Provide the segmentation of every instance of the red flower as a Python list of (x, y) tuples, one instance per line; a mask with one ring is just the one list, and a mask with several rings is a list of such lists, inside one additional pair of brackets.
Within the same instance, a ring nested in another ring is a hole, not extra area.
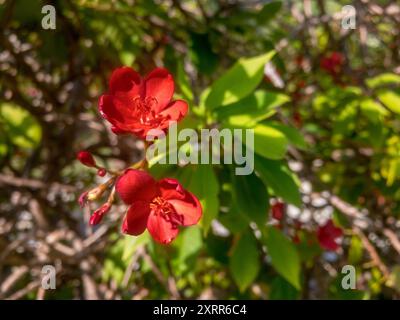
[(179, 121), (186, 115), (188, 108), (187, 102), (181, 100), (171, 101), (174, 91), (174, 81), (172, 76), (167, 69), (160, 68), (156, 68), (143, 79), (132, 68), (126, 67), (117, 68), (112, 74), (109, 84), (109, 93), (101, 96), (99, 103), (99, 109), (102, 116), (112, 124), (112, 131), (117, 134), (128, 133), (134, 134), (144, 139), (150, 129), (167, 130), (170, 121)]
[(132, 169), (128, 169), (116, 182), (116, 190), (124, 202), (130, 206), (126, 214), (122, 227), (122, 232), (132, 235), (140, 235), (147, 228), (150, 233), (155, 240), (163, 244), (168, 244), (177, 236), (179, 231), (178, 226), (188, 226), (197, 224), (202, 215), (202, 208), (197, 198), (192, 194), (184, 189), (177, 180), (166, 178), (157, 182), (146, 172)]
[(344, 58), (342, 54), (339, 52), (332, 52), (331, 54), (322, 58), (320, 62), (320, 67), (332, 75), (335, 76), (339, 74), (341, 70), (341, 68), (344, 62)]
[(328, 250), (336, 250), (339, 246), (336, 241), (337, 239), (341, 237), (343, 233), (341, 228), (335, 227), (332, 220), (329, 220), (325, 225), (318, 228), (317, 235), (318, 240), (321, 246), (322, 247)]
[(77, 159), (84, 165), (90, 167), (95, 167), (96, 165), (96, 163), (91, 153), (86, 151), (80, 151), (77, 155)]
[(103, 204), (100, 208), (94, 211), (90, 218), (89, 224), (92, 225), (97, 225), (101, 221), (103, 217), (111, 208), (111, 204), (107, 202), (108, 203)]
[(97, 172), (97, 175), (101, 177), (104, 177), (105, 176), (107, 172), (105, 168), (99, 168)]
[(272, 217), (277, 220), (279, 221), (283, 219), (284, 214), (284, 210), (285, 206), (284, 203), (280, 202), (276, 202), (272, 207)]

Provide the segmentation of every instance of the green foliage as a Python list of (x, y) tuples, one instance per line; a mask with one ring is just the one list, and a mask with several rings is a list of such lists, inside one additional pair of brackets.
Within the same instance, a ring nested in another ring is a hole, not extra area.
[(234, 201), (238, 207), (238, 211), (250, 221), (257, 223), (261, 228), (265, 223), (267, 218), (267, 214), (269, 206), (269, 199), (267, 191), (261, 179), (259, 178), (254, 173), (249, 175), (236, 175), (232, 174), (232, 194)]
[(279, 274), (283, 277), (292, 285), (299, 290), (301, 286), (300, 283), (300, 273), (301, 269), (300, 260), (297, 250), (293, 243), (283, 235), (280, 231), (273, 227), (268, 227), (265, 236), (263, 240), (267, 246), (268, 252), (271, 258), (271, 262), (274, 267)]
[(12, 104), (5, 103), (0, 105), (0, 121), (4, 127), (5, 133), (9, 138), (14, 145), (20, 147), (20, 148), (31, 149), (35, 148), (40, 142), (42, 133), (41, 128), (35, 119), (24, 109), (16, 105)]
[(278, 160), (283, 158), (287, 150), (288, 144), (288, 139), (285, 134), (281, 131), (271, 126), (267, 123), (259, 123), (254, 128), (254, 150), (257, 154), (262, 156), (268, 159)]
[[(128, 64), (143, 75), (156, 66), (168, 67), (175, 79), (175, 99), (188, 100), (189, 112), (178, 129), (241, 129), (255, 130), (254, 150), (255, 154), (254, 173), (243, 176), (236, 175), (232, 164), (155, 164), (172, 154), (160, 154), (148, 162), (149, 170), (155, 178), (174, 177), (201, 200), (203, 216), (199, 225), (180, 229), (180, 234), (169, 247), (156, 244), (147, 232), (138, 237), (120, 235), (120, 222), (127, 207), (116, 198), (112, 211), (103, 219), (108, 231), (78, 259), (89, 257), (91, 276), (102, 294), (111, 291), (119, 298), (171, 299), (171, 287), (175, 287), (182, 299), (205, 297), (231, 299), (243, 298), (294, 299), (304, 298), (359, 299), (394, 298), (400, 293), (400, 272), (395, 250), (380, 226), (398, 231), (395, 223), (400, 217), (400, 99), (397, 43), (398, 27), (384, 8), (365, 23), (370, 32), (365, 43), (357, 37), (343, 35), (335, 19), (325, 19), (342, 10), (343, 0), (322, 1), (306, 9), (301, 1), (126, 1), (53, 1), (57, 14), (57, 30), (43, 30), (40, 25), (42, 1), (4, 1), (0, 7), (3, 31), (0, 76), (0, 174), (11, 178), (1, 180), (0, 210), (7, 229), (0, 239), (0, 250), (7, 251), (7, 245), (25, 234), (42, 237), (43, 231), (34, 215), (32, 203), (37, 202), (49, 226), (48, 234), (62, 228), (86, 241), (86, 215), (80, 214), (75, 198), (94, 178), (96, 170), (78, 168), (74, 157), (76, 150), (89, 149), (107, 166), (120, 170), (141, 156), (141, 147), (132, 136), (114, 136), (103, 123), (96, 107), (99, 96), (108, 90), (107, 79), (115, 67)], [(343, 228), (344, 234), (339, 250), (328, 252), (317, 242), (318, 217), (332, 210), (331, 195), (337, 196), (363, 215), (341, 214), (336, 207), (333, 215)], [(62, 268), (60, 287), (53, 293), (46, 293), (46, 298), (82, 298), (84, 292), (78, 260), (60, 257)], [(15, 250), (1, 262), (4, 272), (11, 273), (15, 263), (31, 266), (36, 250), (24, 245), (23, 250)], [(361, 239), (353, 231), (356, 220), (389, 271), (388, 276), (373, 265)], [(357, 271), (357, 290), (342, 290), (340, 269), (344, 264), (353, 264)], [(321, 60), (335, 50), (343, 54), (344, 62), (337, 74), (322, 69)], [(157, 140), (154, 146), (166, 143), (167, 149), (193, 151), (193, 146), (186, 142), (171, 146), (169, 141)], [(265, 74), (265, 63), (272, 63), (284, 86), (276, 86), (270, 74)], [(281, 220), (272, 217), (270, 204), (283, 201), (285, 208)], [(316, 23), (311, 33), (308, 23), (299, 23), (301, 15), (309, 11), (303, 21)], [(36, 299), (35, 291), (23, 298)], [(62, 245), (75, 247), (67, 238)], [(317, 201), (320, 196), (327, 201), (322, 204)], [(243, 144), (249, 146), (243, 135)], [(379, 8), (384, 1), (375, 4)]]
[(294, 300), (298, 298), (299, 296), (299, 291), (295, 288), (287, 281), (283, 278), (278, 276), (279, 277), (275, 277), (271, 284), (269, 299), (272, 300)]
[(256, 278), (260, 270), (260, 257), (258, 249), (256, 240), (251, 232), (247, 232), (242, 234), (234, 245), (232, 249), (231, 255), (229, 261), (229, 267), (233, 278), (239, 288), (242, 292), (248, 288), (252, 284)]
[(387, 90), (383, 90), (378, 93), (378, 97), (381, 102), (389, 109), (397, 114), (400, 114), (400, 90), (395, 90), (391, 91)]
[(236, 62), (234, 66), (227, 71), (217, 80), (213, 84), (205, 102), (206, 106), (211, 109), (222, 106), (234, 103), (249, 95), (257, 86), (263, 77), (264, 65), (274, 56), (275, 52), (271, 51), (260, 56), (249, 58), (243, 58)]
[(272, 189), (275, 195), (281, 197), (286, 201), (298, 207), (302, 206), (301, 205), (301, 196), (299, 190), (299, 185), (297, 181), (284, 163), (280, 161), (269, 160), (256, 156), (255, 161), (255, 168), (260, 177), (267, 186)]
[(216, 116), (219, 121), (221, 121), (224, 126), (241, 128), (246, 127), (253, 127), (259, 122), (275, 114), (276, 108), (283, 104), (289, 100), (287, 96), (279, 93), (260, 90), (258, 90), (235, 103), (230, 104), (216, 109)]

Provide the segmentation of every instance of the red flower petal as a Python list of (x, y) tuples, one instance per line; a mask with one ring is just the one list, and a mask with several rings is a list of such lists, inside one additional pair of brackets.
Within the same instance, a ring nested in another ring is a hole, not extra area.
[(143, 233), (146, 228), (150, 211), (149, 203), (147, 202), (138, 201), (129, 207), (123, 223), (122, 228), (122, 232), (128, 234), (137, 236)]
[(169, 117), (170, 121), (175, 121), (177, 122), (181, 120), (186, 114), (188, 110), (188, 105), (185, 101), (181, 100), (178, 100), (171, 102), (159, 115)]
[(285, 207), (284, 203), (280, 202), (276, 202), (272, 207), (272, 217), (277, 220), (282, 220), (284, 216), (284, 211)]
[(163, 68), (156, 68), (148, 74), (144, 81), (143, 85), (143, 89), (142, 98), (147, 97), (151, 97), (157, 99), (157, 104), (154, 105), (155, 110), (154, 111), (158, 113), (162, 110), (168, 105), (172, 98), (174, 91), (174, 81), (172, 76), (169, 71)]
[(322, 247), (328, 250), (335, 250), (339, 247), (337, 243), (336, 244), (336, 239), (342, 236), (343, 233), (341, 228), (334, 226), (333, 221), (329, 220), (325, 225), (318, 228), (317, 233), (317, 237), (319, 242)]
[(134, 96), (138, 96), (140, 90), (141, 78), (139, 74), (129, 67), (122, 67), (114, 70), (111, 76), (109, 84), (110, 94), (114, 95), (120, 92), (125, 92), (125, 93), (129, 92), (130, 95)]
[(147, 228), (153, 238), (158, 242), (162, 244), (168, 244), (175, 239), (179, 232), (178, 227), (174, 224), (168, 221), (164, 218), (151, 212), (148, 219), (147, 224)]
[(119, 177), (116, 183), (116, 190), (119, 195), (123, 201), (127, 204), (131, 204), (135, 201), (141, 201), (150, 202), (156, 195), (156, 182), (147, 172), (133, 169), (127, 169), (123, 175)]
[(129, 109), (124, 105), (120, 103), (115, 104), (115, 98), (110, 95), (101, 95), (99, 102), (99, 110), (102, 116), (112, 124), (114, 129), (116, 129), (112, 131), (115, 133), (120, 133), (129, 131), (129, 122), (126, 116), (129, 114)]
[(178, 180), (170, 178), (164, 178), (158, 182), (158, 187), (160, 191), (162, 198), (166, 200), (171, 199), (184, 199), (185, 197), (185, 192), (186, 192), (178, 181)]
[(200, 203), (198, 199), (194, 195), (187, 191), (185, 191), (185, 198), (181, 200), (179, 199), (173, 199), (167, 200), (174, 208), (177, 214), (183, 216), (183, 220), (182, 225), (187, 226), (194, 225), (198, 223), (202, 215), (202, 208)]
[(337, 250), (339, 246), (333, 238), (325, 237), (321, 237), (323, 238), (319, 238), (319, 242), (321, 246), (322, 247), (327, 250), (331, 250), (333, 251)]

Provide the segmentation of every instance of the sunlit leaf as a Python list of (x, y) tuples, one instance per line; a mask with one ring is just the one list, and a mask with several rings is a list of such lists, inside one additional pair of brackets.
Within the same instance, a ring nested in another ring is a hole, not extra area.
[(264, 182), (267, 186), (271, 188), (277, 196), (282, 197), (286, 201), (300, 208), (302, 202), (301, 199), (300, 188), (299, 184), (292, 173), (283, 162), (270, 160), (256, 156), (255, 159), (255, 168), (260, 177)]
[(41, 127), (35, 119), (29, 112), (22, 108), (18, 106), (11, 104), (5, 103), (0, 105), (0, 123), (3, 122), (4, 126), (7, 131), (12, 143), (22, 148), (32, 148), (36, 147), (39, 143), (41, 139)]
[(267, 233), (265, 239), (265, 243), (267, 247), (269, 256), (270, 255), (272, 264), (278, 273), (279, 273), (297, 289), (300, 289), (300, 273), (301, 269), (300, 260), (299, 256), (294, 244), (285, 236), (282, 233), (282, 232), (271, 226), (267, 228)]
[(242, 292), (248, 288), (253, 282), (257, 276), (259, 272), (260, 268), (260, 260), (257, 242), (254, 236), (249, 232), (247, 232), (241, 236), (235, 245), (229, 260), (229, 267), (233, 277), (237, 285)]
[(266, 124), (262, 123), (255, 126), (254, 129), (254, 148), (256, 153), (266, 158), (278, 160), (283, 158), (287, 150), (288, 142), (286, 135), (282, 132)]
[(260, 56), (249, 58), (243, 58), (234, 64), (235, 65), (225, 73), (217, 80), (212, 84), (210, 92), (205, 103), (208, 108), (214, 108), (227, 105), (238, 101), (248, 95), (255, 89), (262, 79), (264, 70), (264, 65), (272, 58), (275, 53), (273, 50)]

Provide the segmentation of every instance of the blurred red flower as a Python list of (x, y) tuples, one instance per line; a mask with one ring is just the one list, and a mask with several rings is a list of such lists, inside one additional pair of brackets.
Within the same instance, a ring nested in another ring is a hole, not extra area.
[(330, 219), (324, 226), (320, 226), (317, 231), (317, 237), (320, 244), (324, 249), (331, 250), (336, 250), (339, 246), (336, 240), (342, 236), (343, 234), (342, 229), (337, 227), (334, 225), (332, 220)]
[(326, 56), (321, 59), (320, 63), (320, 67), (329, 73), (334, 76), (338, 75), (341, 71), (342, 66), (344, 62), (344, 56), (339, 52), (332, 52), (331, 54)]
[(166, 245), (176, 238), (179, 232), (178, 226), (188, 226), (197, 224), (202, 215), (202, 209), (199, 201), (194, 195), (184, 189), (177, 180), (168, 178), (163, 179), (157, 182), (146, 172), (132, 169), (128, 169), (116, 182), (116, 191), (124, 202), (130, 206), (127, 211), (122, 227), (122, 232), (132, 235), (140, 235), (147, 228), (152, 237), (158, 242)]
[(276, 202), (272, 207), (272, 217), (277, 220), (279, 221), (283, 219), (284, 215), (284, 210), (285, 206), (284, 203), (280, 202)]
[(144, 79), (130, 67), (122, 67), (117, 69), (112, 73), (109, 84), (109, 92), (100, 97), (99, 108), (101, 115), (112, 124), (112, 131), (117, 134), (130, 133), (138, 136), (144, 139), (150, 129), (167, 130), (170, 121), (179, 121), (186, 115), (188, 108), (186, 101), (180, 100), (172, 101), (174, 90), (174, 81), (172, 76), (169, 71), (163, 68), (157, 68), (150, 72)]

